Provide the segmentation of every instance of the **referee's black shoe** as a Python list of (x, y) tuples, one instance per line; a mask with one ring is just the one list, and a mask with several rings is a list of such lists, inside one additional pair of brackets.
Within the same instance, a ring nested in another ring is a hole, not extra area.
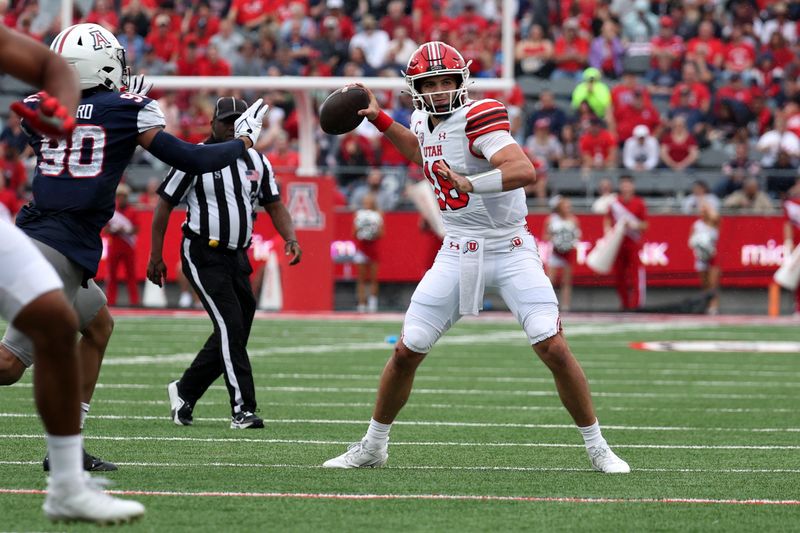
[[(83, 467), (85, 471), (94, 471), (96, 472), (101, 471), (105, 472), (118, 470), (118, 468), (115, 464), (89, 454), (83, 448)], [(43, 467), (44, 471), (49, 472), (50, 470), (49, 459), (49, 455), (46, 455), (43, 461)]]
[(253, 413), (249, 412), (242, 412), (235, 414), (232, 418), (230, 428), (233, 429), (257, 429), (264, 428), (264, 424), (263, 420)]
[(180, 397), (177, 386), (178, 380), (168, 383), (168, 395), (170, 403), (171, 413), (171, 419), (174, 424), (186, 426), (192, 425), (193, 419), (192, 413), (193, 411), (193, 405), (185, 401)]

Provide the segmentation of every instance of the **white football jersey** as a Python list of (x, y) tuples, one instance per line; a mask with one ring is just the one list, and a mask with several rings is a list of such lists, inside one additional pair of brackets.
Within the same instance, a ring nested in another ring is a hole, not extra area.
[[(485, 99), (476, 101), (472, 100), (436, 126), (432, 127), (427, 113), (417, 110), (411, 116), (410, 129), (418, 138), (423, 159), (423, 173), (432, 187), (441, 211), (447, 235), (453, 237), (466, 237), (503, 238), (513, 235), (526, 225), (525, 217), (528, 213), (525, 194), (523, 189), (487, 194), (470, 194), (457, 191), (450, 182), (440, 178), (433, 173), (432, 168), (435, 162), (443, 161), (454, 171), (462, 175), (471, 175), (494, 169), (481, 151), (481, 146), (492, 140), (491, 134), (510, 131), (510, 124), (505, 106), (496, 100)], [(514, 141), (509, 134), (507, 145)]]

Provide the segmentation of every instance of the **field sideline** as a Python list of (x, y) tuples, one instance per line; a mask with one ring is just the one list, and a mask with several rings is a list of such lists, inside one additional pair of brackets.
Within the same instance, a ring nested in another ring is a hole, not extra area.
[[(576, 531), (797, 531), (800, 505), (800, 421), (796, 406), (800, 384), (800, 350), (789, 351), (800, 339), (797, 321), (789, 318), (619, 315), (570, 315), (564, 318), (567, 336), (589, 378), (605, 437), (634, 470), (628, 476), (605, 476), (591, 471), (581, 438), (558, 399), (551, 377), (508, 315), (497, 313), (459, 323), (437, 346), (419, 370), (411, 399), (392, 430), (389, 465), (381, 470), (329, 471), (319, 465), (362, 436), (370, 415), (379, 373), (392, 349), (385, 339), (399, 334), (401, 315), (258, 315), (249, 346), (265, 430), (230, 431), (228, 397), (220, 380), (197, 406), (193, 427), (176, 427), (169, 422), (166, 383), (178, 377), (211, 331), (204, 313), (115, 311), (117, 323), (86, 427), (86, 449), (121, 466), (106, 476), (115, 482), (113, 492), (137, 498), (148, 507), (145, 518), (125, 531), (288, 531), (372, 529), (386, 531)], [(32, 400), (30, 372), (16, 386), (0, 388), (0, 531), (62, 531), (66, 527), (49, 524), (40, 511), (45, 479), (40, 467), (45, 445)], [(639, 349), (659, 340), (665, 352)], [(69, 531), (94, 530), (92, 526), (69, 525)]]

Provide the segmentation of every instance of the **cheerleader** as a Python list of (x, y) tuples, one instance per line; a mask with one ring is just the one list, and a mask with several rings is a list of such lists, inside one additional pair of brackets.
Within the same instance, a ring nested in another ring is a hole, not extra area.
[(377, 206), (377, 200), (374, 194), (368, 193), (363, 197), (361, 208), (355, 212), (353, 231), (357, 244), (358, 252), (357, 256), (358, 270), (358, 275), (356, 287), (358, 312), (376, 312), (378, 307), (378, 292), (379, 240), (383, 233), (383, 217)]
[(719, 291), (720, 271), (717, 259), (717, 246), (719, 235), (720, 216), (711, 204), (701, 199), (699, 206), (701, 218), (694, 222), (688, 244), (695, 254), (695, 269), (699, 272), (703, 290), (712, 295), (706, 312), (711, 315), (716, 315), (719, 311)]
[(581, 234), (578, 218), (573, 213), (570, 200), (565, 197), (557, 196), (551, 201), (552, 212), (545, 221), (543, 232), (544, 238), (552, 243), (552, 248), (547, 264), (547, 274), (554, 286), (561, 272), (560, 295), (560, 309), (565, 312), (570, 310), (572, 286), (572, 280), (573, 268), (576, 262), (576, 252), (575, 247)]

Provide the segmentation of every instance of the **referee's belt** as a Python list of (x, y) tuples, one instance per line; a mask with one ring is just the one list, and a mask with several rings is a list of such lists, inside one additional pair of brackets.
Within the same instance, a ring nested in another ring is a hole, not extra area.
[(205, 237), (194, 232), (185, 226), (182, 228), (184, 237), (190, 240), (205, 243), (209, 250), (212, 250), (219, 253), (229, 255), (235, 255), (244, 250), (236, 249), (231, 249), (221, 244), (219, 240), (213, 239), (209, 237)]

